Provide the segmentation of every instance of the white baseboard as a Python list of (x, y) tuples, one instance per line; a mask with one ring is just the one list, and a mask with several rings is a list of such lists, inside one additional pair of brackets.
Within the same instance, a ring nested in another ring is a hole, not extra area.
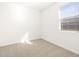
[(15, 41), (17, 42), (10, 42), (12, 43), (8, 42), (3, 44), (0, 43), (0, 47), (2, 47), (14, 44), (18, 43), (20, 41)]
[[(21, 41), (17, 41), (11, 42), (13, 41), (10, 42), (0, 43), (0, 47), (2, 47), (14, 44), (21, 43)], [(34, 38), (36, 39), (32, 39), (29, 41), (34, 40), (41, 39), (39, 38)]]
[[(43, 39), (45, 40), (56, 45), (61, 47), (65, 49), (70, 51), (79, 55), (79, 53), (76, 51), (72, 49), (64, 47), (63, 45), (59, 44), (58, 44), (55, 42), (53, 42), (49, 40)], [(17, 42), (10, 42), (12, 43), (8, 42), (10, 43), (0, 44), (0, 47), (2, 47), (14, 44), (19, 43), (21, 42), (19, 41), (15, 41)], [(31, 39), (33, 40), (42, 39), (44, 38), (38, 38), (36, 39)]]
[(72, 52), (78, 55), (79, 55), (79, 52), (78, 52), (73, 49), (67, 48), (60, 44), (58, 44), (55, 42), (53, 42), (49, 40), (43, 39), (47, 41), (60, 47)]

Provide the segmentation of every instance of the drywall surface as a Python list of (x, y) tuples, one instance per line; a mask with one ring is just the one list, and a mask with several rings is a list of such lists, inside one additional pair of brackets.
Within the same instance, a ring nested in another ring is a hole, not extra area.
[(42, 12), (41, 16), (42, 14), (42, 38), (52, 43), (54, 43), (60, 46), (70, 50), (74, 52), (79, 54), (79, 32), (75, 32), (71, 31), (72, 32), (68, 31), (61, 31), (59, 25), (60, 27), (60, 22), (61, 20), (59, 18), (59, 13), (60, 7), (64, 4), (62, 3), (57, 3), (56, 5), (52, 6), (49, 8), (43, 11)]
[[(31, 8), (26, 7), (19, 4), (7, 4), (3, 3), (5, 4), (1, 3), (0, 4), (0, 46), (7, 45), (8, 44), (15, 43), (25, 38), (27, 40), (37, 39), (40, 38), (40, 12)], [(27, 39), (23, 36), (26, 36), (26, 33), (29, 37), (29, 39)]]

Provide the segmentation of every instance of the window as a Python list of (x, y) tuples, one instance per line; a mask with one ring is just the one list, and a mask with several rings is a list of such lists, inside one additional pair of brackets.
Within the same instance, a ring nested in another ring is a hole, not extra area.
[(71, 2), (73, 3), (68, 3), (70, 4), (66, 5), (61, 8), (61, 30), (66, 30), (71, 31), (69, 30), (75, 31), (79, 31), (79, 2)]

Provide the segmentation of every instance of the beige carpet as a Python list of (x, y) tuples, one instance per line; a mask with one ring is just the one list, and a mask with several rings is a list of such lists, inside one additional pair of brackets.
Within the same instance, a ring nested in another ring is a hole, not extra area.
[(6, 57), (78, 57), (79, 55), (76, 54), (64, 49), (59, 47), (44, 40), (40, 39), (36, 40), (34, 40), (32, 41), (32, 45), (30, 45), (26, 43), (22, 44), (24, 43), (19, 43), (7, 46), (3, 47), (0, 48), (0, 56), (3, 57), (1, 56)]

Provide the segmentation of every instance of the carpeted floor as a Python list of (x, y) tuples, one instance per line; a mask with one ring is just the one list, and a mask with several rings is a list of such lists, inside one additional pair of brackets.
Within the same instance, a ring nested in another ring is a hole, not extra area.
[(76, 54), (62, 48), (48, 42), (44, 40), (40, 39), (31, 41), (33, 43), (31, 44), (23, 43), (19, 43), (7, 46), (3, 47), (0, 47), (0, 56), (3, 57), (79, 57), (79, 55)]

